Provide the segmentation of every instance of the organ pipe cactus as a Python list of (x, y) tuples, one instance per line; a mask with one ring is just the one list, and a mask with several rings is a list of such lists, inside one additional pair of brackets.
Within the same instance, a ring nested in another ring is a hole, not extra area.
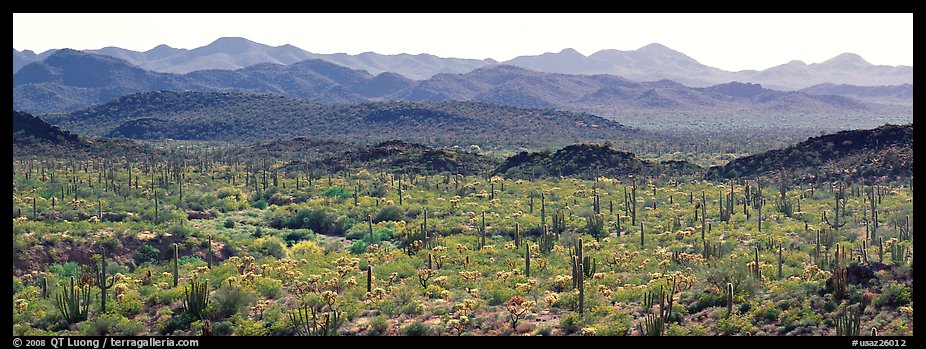
[(70, 276), (70, 288), (66, 284), (56, 297), (56, 305), (62, 316), (67, 322), (72, 324), (88, 319), (90, 299), (90, 285), (88, 284), (81, 287), (75, 285), (75, 278)]
[(660, 298), (660, 307), (656, 314), (649, 313), (645, 316), (643, 329), (644, 334), (648, 336), (662, 336), (665, 332), (665, 326), (668, 320), (671, 316), (674, 299), (675, 291), (677, 284), (677, 279), (673, 277), (673, 283), (668, 294), (663, 294)]
[(197, 318), (202, 318), (202, 314), (209, 302), (208, 293), (208, 280), (207, 280), (200, 284), (194, 278), (191, 282), (189, 289), (184, 288), (184, 311), (189, 314)]

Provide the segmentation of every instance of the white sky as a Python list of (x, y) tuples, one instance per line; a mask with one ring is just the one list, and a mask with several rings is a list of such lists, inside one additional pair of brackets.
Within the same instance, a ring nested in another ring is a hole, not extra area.
[(428, 53), (443, 57), (510, 59), (520, 55), (532, 55), (572, 48), (586, 55), (605, 49), (633, 50), (651, 43), (659, 43), (686, 54), (704, 64), (727, 70), (764, 69), (796, 59), (809, 63), (818, 63), (845, 52), (857, 53), (872, 64), (913, 66), (913, 14), (901, 14), (13, 14), (13, 48), (20, 50), (30, 49), (38, 53), (53, 48), (97, 49), (111, 45), (143, 52), (160, 44), (189, 49), (206, 45), (220, 37), (241, 37), (272, 46), (290, 44), (314, 53), (360, 53), (370, 51), (385, 54), (410, 53)]

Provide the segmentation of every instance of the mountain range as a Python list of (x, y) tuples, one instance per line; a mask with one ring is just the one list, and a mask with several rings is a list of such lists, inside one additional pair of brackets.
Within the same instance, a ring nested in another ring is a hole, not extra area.
[(235, 92), (185, 92), (157, 91), (126, 95), (107, 103), (71, 113), (44, 115), (43, 120), (81, 135), (154, 140), (164, 139), (224, 141), (236, 143), (300, 137), (323, 139), (358, 140), (373, 142), (400, 139), (434, 146), (477, 145), (493, 147), (540, 148), (588, 141), (595, 142), (624, 138), (635, 132), (616, 122), (588, 114), (546, 109), (524, 109), (485, 103), (452, 101), (416, 103), (408, 102), (370, 102), (355, 104), (320, 104), (304, 100), (263, 94), (250, 94)]
[[(868, 127), (890, 122), (909, 123), (912, 108), (864, 103), (854, 98), (772, 90), (756, 84), (730, 83), (695, 89), (669, 80), (638, 82), (611, 75), (575, 75), (539, 72), (507, 65), (496, 65), (480, 68), (465, 74), (438, 74), (426, 80), (414, 80), (389, 72), (376, 75), (316, 59), (286, 65), (263, 63), (236, 70), (205, 70), (182, 74), (150, 72), (121, 59), (71, 50), (60, 50), (45, 59), (25, 66), (13, 76), (13, 109), (36, 113), (70, 112), (107, 102), (128, 94), (163, 90), (239, 92), (281, 95), (325, 104), (376, 101), (410, 101), (414, 102), (465, 101), (483, 102), (522, 108), (551, 108), (590, 113), (636, 125), (688, 123), (702, 127), (712, 127), (736, 121), (742, 126), (768, 126), (782, 123), (804, 127), (821, 126), (820, 120), (809, 120), (805, 115), (829, 115), (838, 118), (832, 121), (848, 127)], [(871, 114), (879, 115), (883, 120), (872, 120)]]
[[(702, 87), (734, 81), (757, 83), (773, 89), (796, 90), (824, 83), (843, 84), (863, 86), (882, 86), (913, 84), (913, 68), (909, 66), (887, 66), (871, 64), (856, 54), (845, 53), (821, 63), (809, 64), (797, 60), (760, 71), (750, 70), (731, 72), (705, 65), (682, 53), (659, 44), (651, 44), (636, 50), (601, 50), (588, 57), (572, 49), (565, 49), (557, 53), (522, 56), (503, 62), (487, 59), (444, 58), (426, 54), (412, 55), (408, 54), (386, 55), (369, 52), (353, 55), (343, 53), (329, 54), (317, 54), (289, 45), (273, 47), (241, 38), (221, 38), (205, 46), (188, 50), (162, 45), (143, 52), (111, 47), (85, 52), (121, 58), (144, 69), (157, 72), (180, 73), (214, 69), (233, 70), (263, 63), (269, 63), (286, 65), (310, 59), (319, 59), (376, 75), (386, 72), (396, 73), (414, 80), (424, 80), (441, 73), (459, 74), (498, 64), (517, 66), (541, 72), (590, 75), (601, 74), (615, 75), (636, 81), (672, 80), (688, 86)], [(13, 49), (13, 73), (26, 65), (49, 57), (55, 50), (38, 53)]]

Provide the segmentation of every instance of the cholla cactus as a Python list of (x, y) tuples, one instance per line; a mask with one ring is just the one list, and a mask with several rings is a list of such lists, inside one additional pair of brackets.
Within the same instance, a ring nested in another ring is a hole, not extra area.
[(512, 330), (516, 328), (517, 323), (525, 314), (528, 311), (535, 305), (535, 302), (528, 300), (521, 296), (512, 296), (505, 304), (505, 308), (509, 313), (509, 317), (511, 320), (511, 326)]

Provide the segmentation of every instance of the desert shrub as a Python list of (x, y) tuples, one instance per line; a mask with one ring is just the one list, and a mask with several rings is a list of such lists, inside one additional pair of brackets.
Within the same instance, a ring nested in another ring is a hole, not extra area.
[(223, 223), (224, 228), (231, 229), (235, 227), (235, 221), (231, 220), (232, 219), (228, 219)]
[(136, 264), (141, 265), (147, 263), (156, 263), (159, 261), (160, 251), (159, 249), (148, 244), (144, 244), (140, 246), (136, 252), (135, 258)]
[(282, 282), (276, 279), (260, 277), (255, 282), (256, 289), (259, 295), (264, 298), (273, 299), (277, 298), (281, 293), (283, 286)]
[(571, 312), (561, 317), (559, 325), (560, 329), (566, 334), (571, 334), (576, 332), (583, 327), (583, 323), (581, 319), (577, 313)]
[(352, 197), (352, 193), (346, 188), (340, 187), (334, 186), (336, 187), (331, 187), (325, 190), (321, 195), (324, 197), (329, 197), (348, 198)]
[(263, 237), (259, 238), (254, 241), (253, 245), (256, 250), (265, 255), (270, 256), (277, 258), (282, 258), (285, 256), (284, 247), (283, 241), (279, 238), (275, 236), (268, 236)]
[(370, 320), (367, 333), (369, 335), (382, 335), (388, 329), (389, 325), (385, 317), (381, 316), (376, 316)]
[(374, 223), (377, 223), (385, 221), (400, 221), (404, 219), (405, 215), (403, 211), (398, 207), (393, 205), (387, 205), (381, 209), (373, 219)]
[(627, 334), (632, 325), (632, 316), (627, 313), (621, 313), (619, 312), (608, 317), (603, 321), (596, 325), (597, 335), (606, 336), (623, 336)]
[(432, 330), (425, 325), (419, 322), (415, 322), (401, 329), (402, 334), (406, 336), (428, 336)]
[(48, 267), (49, 271), (63, 278), (70, 277), (74, 277), (78, 276), (78, 266), (76, 262), (69, 262), (62, 264), (53, 264)]
[(911, 297), (910, 289), (903, 284), (895, 282), (888, 282), (882, 289), (881, 295), (876, 298), (874, 302), (876, 306), (888, 305), (897, 306), (905, 305), (910, 303)]
[(757, 330), (752, 324), (748, 316), (743, 314), (734, 313), (729, 316), (719, 319), (717, 325), (717, 330), (726, 335), (735, 335), (739, 334), (742, 335), (748, 333), (753, 333)]
[(215, 302), (214, 304), (217, 314), (222, 318), (228, 318), (235, 315), (240, 311), (247, 311), (248, 306), (255, 301), (255, 296), (249, 292), (237, 287), (222, 287), (217, 290), (214, 295)]

